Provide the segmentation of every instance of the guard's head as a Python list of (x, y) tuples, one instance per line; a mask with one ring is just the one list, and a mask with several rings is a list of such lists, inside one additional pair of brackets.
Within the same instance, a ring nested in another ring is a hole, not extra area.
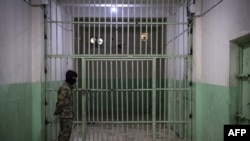
[(77, 74), (75, 71), (69, 70), (66, 72), (66, 82), (67, 82), (72, 85), (76, 82)]

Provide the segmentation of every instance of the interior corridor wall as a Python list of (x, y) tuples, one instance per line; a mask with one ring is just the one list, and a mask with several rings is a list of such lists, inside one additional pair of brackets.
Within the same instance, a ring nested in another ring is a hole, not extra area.
[(196, 141), (219, 141), (223, 140), (223, 128), (224, 124), (228, 124), (234, 122), (229, 119), (233, 119), (236, 112), (235, 105), (234, 107), (235, 101), (236, 89), (236, 85), (230, 85), (230, 69), (232, 69), (230, 65), (230, 41), (250, 33), (250, 21), (249, 16), (250, 12), (249, 8), (250, 2), (249, 0), (241, 0), (237, 1), (233, 0), (216, 0), (210, 1), (200, 0), (196, 0), (196, 10), (194, 22), (194, 60), (193, 58), (194, 66), (194, 94), (195, 107), (194, 111), (195, 131), (196, 135), (194, 135)]
[(0, 25), (0, 62), (1, 66), (0, 71), (0, 119), (2, 122), (0, 128), (1, 141), (17, 141), (15, 140), (23, 141), (34, 140), (39, 141), (42, 137), (42, 109), (41, 90), (43, 54), (43, 31), (43, 16), (41, 8), (37, 7), (33, 8), (22, 0), (9, 0), (7, 1), (0, 1), (0, 16), (1, 20)]

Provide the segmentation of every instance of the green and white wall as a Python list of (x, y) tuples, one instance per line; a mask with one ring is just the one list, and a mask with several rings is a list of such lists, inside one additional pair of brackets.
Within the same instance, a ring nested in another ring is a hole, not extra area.
[[(0, 131), (1, 141), (40, 141), (44, 140), (45, 129), (44, 124), (44, 101), (43, 97), (44, 67), (44, 31), (43, 10), (38, 7), (32, 7), (21, 0), (8, 0), (4, 1), (0, 1), (0, 16), (1, 20), (0, 25), (0, 94), (0, 122), (1, 120)], [(232, 66), (230, 62), (231, 57), (237, 52), (231, 49), (230, 41), (245, 35), (250, 34), (250, 12), (249, 8), (250, 0), (225, 0), (221, 1), (217, 0), (210, 1), (200, 0), (196, 0), (196, 16), (194, 20), (193, 59), (193, 79), (194, 83), (193, 88), (193, 137), (194, 141), (219, 141), (223, 140), (223, 124), (234, 123), (233, 116), (236, 111), (235, 101), (236, 93), (236, 84), (231, 82), (232, 70)], [(214, 6), (218, 1), (218, 5)]]
[(236, 64), (233, 66), (230, 60), (237, 55), (236, 49), (232, 49), (231, 41), (239, 37), (244, 36), (250, 33), (250, 20), (249, 16), (250, 12), (249, 8), (250, 2), (249, 0), (216, 0), (210, 1), (200, 0), (196, 0), (196, 16), (194, 20), (194, 36), (193, 77), (195, 85), (193, 90), (194, 94), (194, 114), (193, 112), (194, 133), (193, 137), (195, 141), (223, 141), (223, 124), (234, 124), (234, 116), (236, 112), (236, 83), (232, 81), (235, 74), (233, 74), (237, 68)]
[(41, 84), (43, 75), (42, 66), (44, 62), (43, 40), (43, 11), (38, 7), (33, 8), (21, 0), (10, 0), (6, 1), (0, 1), (0, 20), (1, 18), (0, 27), (0, 65), (1, 63), (0, 72), (0, 119), (1, 123), (0, 128), (1, 141), (40, 141), (44, 137), (43, 133), (42, 108), (42, 95), (41, 97), (42, 88)]

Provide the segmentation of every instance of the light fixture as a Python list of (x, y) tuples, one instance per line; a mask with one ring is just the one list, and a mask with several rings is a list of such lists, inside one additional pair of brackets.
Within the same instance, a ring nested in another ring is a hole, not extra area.
[(142, 33), (141, 36), (140, 40), (141, 38), (141, 41), (146, 41), (148, 38), (148, 33)]
[(103, 39), (99, 37), (100, 38), (95, 37), (91, 37), (90, 39), (90, 43), (96, 45), (102, 45), (103, 43)]
[(94, 37), (93, 36), (90, 40), (90, 41), (93, 45), (96, 41), (96, 38)]
[(117, 12), (117, 8), (115, 7), (111, 7), (111, 12), (115, 12), (113, 13)]
[(97, 44), (102, 45), (103, 43), (103, 39), (102, 38), (98, 38), (97, 40)]

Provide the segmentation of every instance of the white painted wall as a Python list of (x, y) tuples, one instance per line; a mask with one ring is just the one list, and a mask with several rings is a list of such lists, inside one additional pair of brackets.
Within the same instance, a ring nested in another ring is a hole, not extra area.
[[(44, 81), (44, 64), (45, 66), (44, 55), (45, 51), (44, 49), (45, 45), (44, 38), (44, 15), (43, 10), (39, 7), (33, 7), (21, 0), (10, 0), (6, 1), (0, 1), (0, 16), (1, 20), (0, 25), (0, 65), (1, 63), (0, 72), (0, 84), (6, 84), (34, 82), (40, 82)], [(72, 27), (68, 24), (53, 24), (51, 28), (52, 32), (47, 32), (48, 38), (49, 41), (45, 44), (51, 48), (47, 50), (49, 54), (73, 54)], [(59, 76), (54, 76), (54, 80), (60, 80), (64, 79), (66, 70), (68, 69), (72, 69), (73, 65), (72, 60), (56, 60), (56, 66), (54, 61), (49, 63), (53, 63), (49, 67), (53, 69), (53, 73), (50, 74), (55, 74)], [(53, 11), (52, 16), (54, 21), (56, 18), (60, 21), (64, 18), (70, 18), (65, 11), (61, 10), (59, 4), (55, 9), (55, 3), (52, 8), (57, 10), (57, 12)], [(40, 0), (33, 0), (32, 3), (34, 5), (40, 5)]]
[[(196, 65), (195, 68), (196, 81), (198, 82), (214, 84), (226, 86), (230, 85), (229, 84), (229, 73), (230, 65), (229, 67), (230, 49), (230, 41), (236, 38), (250, 33), (250, 17), (249, 19), (250, 12), (249, 8), (250, 2), (249, 0), (223, 0), (220, 4), (215, 7), (203, 16), (195, 18), (195, 31), (194, 48), (195, 52), (194, 59)], [(197, 14), (201, 13), (197, 11), (204, 11), (199, 9), (199, 5), (196, 6)], [(211, 1), (203, 1), (203, 5), (207, 4)]]
[(0, 72), (0, 84), (20, 83), (23, 82), (32, 82), (32, 75), (29, 75), (33, 72), (32, 69), (32, 46), (31, 42), (32, 22), (32, 8), (22, 1), (12, 0), (6, 1), (0, 1), (0, 20), (1, 18), (0, 27), (0, 65), (1, 63)]

